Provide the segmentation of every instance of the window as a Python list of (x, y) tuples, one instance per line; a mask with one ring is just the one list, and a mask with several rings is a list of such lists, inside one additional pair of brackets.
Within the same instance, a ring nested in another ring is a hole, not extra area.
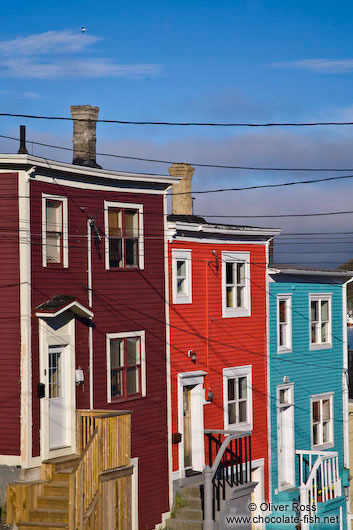
[(43, 266), (51, 266), (60, 265), (66, 267), (68, 266), (68, 230), (67, 207), (67, 199), (62, 197), (48, 195), (44, 194), (42, 197), (42, 232), (43, 254), (43, 258), (42, 262)]
[(224, 428), (229, 429), (233, 428), (237, 429), (252, 430), (252, 407), (251, 366), (228, 368), (223, 369), (224, 410)]
[(126, 203), (105, 202), (106, 265), (106, 269), (143, 268), (143, 206), (141, 205)]
[(312, 434), (312, 447), (316, 448), (320, 447), (322, 449), (333, 446), (333, 393), (311, 397), (311, 412)]
[(331, 295), (310, 295), (310, 341), (311, 349), (318, 349), (324, 347), (331, 347)]
[(222, 252), (222, 268), (223, 310), (223, 317), (250, 316), (250, 253)]
[(107, 368), (108, 390), (108, 402), (145, 396), (145, 336), (143, 331), (139, 332), (134, 332), (110, 334), (107, 335)]
[(286, 295), (282, 294), (277, 296), (277, 334), (278, 352), (288, 352), (292, 350), (292, 299), (291, 295)]
[(173, 303), (178, 304), (192, 303), (192, 273), (191, 250), (180, 250), (174, 249), (172, 252), (172, 262), (173, 284)]

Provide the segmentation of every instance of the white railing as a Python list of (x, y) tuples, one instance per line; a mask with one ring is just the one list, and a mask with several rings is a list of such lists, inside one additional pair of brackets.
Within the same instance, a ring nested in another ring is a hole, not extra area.
[(341, 480), (339, 474), (338, 452), (316, 451), (305, 451), (297, 450), (296, 453), (299, 457), (300, 501), (300, 505), (309, 507), (307, 511), (301, 513), (301, 530), (309, 530), (308, 518), (304, 515), (311, 515), (311, 507), (319, 502), (324, 502), (341, 496)]

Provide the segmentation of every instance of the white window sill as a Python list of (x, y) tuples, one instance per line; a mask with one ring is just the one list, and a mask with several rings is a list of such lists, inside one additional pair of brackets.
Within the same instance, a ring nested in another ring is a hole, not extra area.
[(319, 350), (328, 349), (332, 349), (332, 343), (313, 343), (312, 345), (311, 343), (309, 349), (312, 350)]
[(175, 296), (173, 299), (173, 303), (176, 304), (191, 304), (192, 302), (191, 297), (187, 296)]
[(235, 432), (239, 431), (241, 432), (245, 431), (244, 432), (252, 431), (253, 428), (252, 423), (243, 423), (239, 424), (230, 424), (232, 425), (225, 426), (225, 430), (231, 430)]
[(292, 353), (292, 348), (287, 347), (283, 347), (283, 346), (278, 348), (278, 352), (279, 354), (288, 353)]
[(222, 315), (222, 318), (232, 318), (243, 317), (247, 317), (251, 315), (250, 308), (240, 308), (238, 309), (225, 309)]
[(328, 449), (332, 449), (334, 447), (334, 443), (330, 442), (329, 442), (322, 445), (312, 445), (312, 450), (315, 451), (320, 451)]

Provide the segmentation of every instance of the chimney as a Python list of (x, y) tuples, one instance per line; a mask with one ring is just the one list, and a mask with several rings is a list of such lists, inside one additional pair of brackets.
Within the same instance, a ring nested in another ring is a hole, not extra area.
[[(90, 167), (101, 168), (96, 162), (96, 122), (98, 118), (99, 107), (96, 107), (88, 105), (78, 105), (70, 107), (72, 117), (74, 121), (73, 124), (73, 164)], [(88, 121), (78, 121), (80, 120), (90, 120)]]
[(169, 175), (174, 176), (183, 177), (179, 183), (173, 184), (172, 195), (172, 214), (179, 215), (193, 215), (191, 190), (191, 186), (194, 169), (190, 164), (182, 163), (173, 163), (169, 170)]
[(22, 125), (20, 127), (20, 146), (18, 152), (18, 154), (28, 154), (28, 152), (26, 146), (26, 127)]

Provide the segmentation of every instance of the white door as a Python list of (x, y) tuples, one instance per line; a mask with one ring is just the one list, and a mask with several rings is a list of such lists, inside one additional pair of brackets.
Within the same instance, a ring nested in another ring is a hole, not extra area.
[(277, 410), (278, 420), (278, 435), (277, 439), (278, 443), (278, 485), (280, 490), (295, 486), (295, 469), (294, 430), (294, 417), (293, 390), (292, 386), (278, 387), (278, 406)]
[(67, 357), (69, 349), (65, 346), (48, 346), (48, 386), (49, 408), (49, 450), (70, 446), (70, 429), (69, 420), (70, 409), (68, 385), (68, 375), (69, 365)]

